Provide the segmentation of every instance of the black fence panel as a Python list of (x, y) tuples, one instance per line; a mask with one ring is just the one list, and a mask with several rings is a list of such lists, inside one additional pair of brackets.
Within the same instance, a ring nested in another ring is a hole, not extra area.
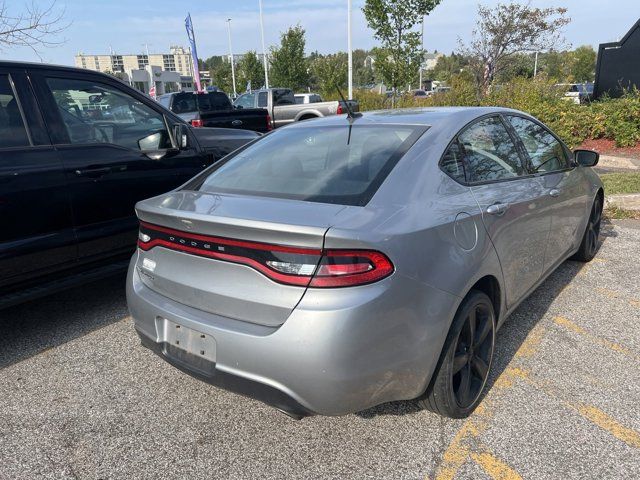
[(626, 89), (635, 87), (640, 89), (640, 19), (625, 36), (622, 41), (602, 44), (599, 47), (594, 90), (594, 97), (597, 98), (605, 94), (614, 97), (620, 97)]

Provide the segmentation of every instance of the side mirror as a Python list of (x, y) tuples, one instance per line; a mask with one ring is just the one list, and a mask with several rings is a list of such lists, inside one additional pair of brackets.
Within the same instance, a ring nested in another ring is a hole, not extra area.
[(175, 146), (180, 150), (185, 150), (188, 146), (188, 132), (187, 134), (188, 129), (187, 125), (182, 123), (176, 123), (173, 127), (173, 136), (176, 144)]
[(597, 165), (599, 160), (599, 153), (594, 151), (588, 150), (584, 150), (580, 149), (574, 151), (575, 159), (578, 165), (588, 167), (593, 167)]

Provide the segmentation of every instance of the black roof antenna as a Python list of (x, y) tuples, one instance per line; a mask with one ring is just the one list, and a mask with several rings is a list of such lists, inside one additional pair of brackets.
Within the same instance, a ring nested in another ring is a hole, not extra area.
[(336, 83), (336, 88), (341, 99), (344, 104), (347, 111), (347, 119), (351, 122), (357, 118), (361, 117), (362, 113), (358, 112), (354, 112), (347, 101), (344, 97), (340, 89)]

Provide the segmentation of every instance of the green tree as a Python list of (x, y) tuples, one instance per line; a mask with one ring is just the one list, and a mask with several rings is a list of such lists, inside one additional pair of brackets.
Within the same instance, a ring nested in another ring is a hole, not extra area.
[(424, 15), (428, 15), (442, 0), (366, 0), (363, 11), (369, 27), (374, 31), (374, 36), (382, 43), (381, 47), (373, 50), (375, 57), (375, 67), (386, 84), (392, 88), (394, 92), (407, 86), (412, 79), (417, 76), (421, 58), (420, 45), (421, 41), (420, 34), (415, 28), (422, 20)]
[(595, 77), (596, 59), (596, 53), (591, 46), (580, 46), (572, 53), (571, 74), (574, 82), (593, 82)]
[(337, 52), (339, 53), (329, 55), (316, 57), (311, 64), (311, 70), (321, 94), (326, 97), (332, 97), (336, 95), (336, 85), (344, 92), (347, 86), (348, 64), (348, 58), (346, 52)]
[(291, 27), (285, 32), (281, 34), (281, 42), (279, 47), (271, 47), (270, 52), (270, 83), (275, 86), (289, 88), (296, 90), (306, 89), (309, 85), (310, 81), (310, 73), (307, 61), (304, 56), (305, 44), (305, 30), (299, 25)]
[(212, 79), (213, 85), (228, 93), (232, 92), (233, 88), (232, 83), (232, 76), (231, 65), (229, 61), (224, 61), (214, 68), (215, 69), (210, 70)]
[(258, 57), (254, 51), (250, 51), (245, 54), (240, 62), (236, 66), (236, 73), (240, 90), (246, 87), (249, 81), (252, 89), (257, 89), (264, 85), (264, 68)]
[(539, 56), (539, 70), (545, 73), (549, 79), (560, 83), (569, 81), (571, 63), (569, 58), (570, 56), (569, 52), (563, 51), (561, 52), (552, 50)]

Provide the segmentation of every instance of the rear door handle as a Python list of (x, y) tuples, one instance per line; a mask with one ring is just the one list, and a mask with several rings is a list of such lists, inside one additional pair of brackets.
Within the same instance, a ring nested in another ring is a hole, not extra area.
[(243, 121), (241, 120), (235, 119), (237, 120), (233, 120), (231, 123), (232, 126), (239, 126), (243, 124)]
[(489, 214), (499, 216), (503, 215), (507, 210), (510, 206), (507, 204), (499, 203), (495, 203), (486, 208), (486, 212)]
[(97, 168), (79, 169), (75, 170), (75, 174), (78, 176), (85, 177), (95, 178), (103, 176), (112, 171), (110, 167), (101, 167)]
[(556, 197), (560, 196), (561, 192), (561, 190), (557, 189), (552, 189), (549, 191), (549, 195), (552, 197)]

